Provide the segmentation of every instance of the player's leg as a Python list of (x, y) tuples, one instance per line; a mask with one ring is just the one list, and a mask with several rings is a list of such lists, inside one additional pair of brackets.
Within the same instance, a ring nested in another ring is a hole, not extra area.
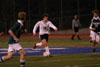
[(9, 52), (7, 56), (3, 56), (0, 58), (0, 62), (3, 62), (12, 58), (14, 53), (15, 52)]
[(73, 41), (76, 34), (76, 32), (74, 31), (72, 36), (71, 38)]
[(77, 37), (80, 41), (81, 39), (79, 35), (79, 32), (77, 32)]
[(100, 43), (99, 42), (100, 37), (98, 36), (100, 35), (96, 34), (95, 41), (93, 41), (93, 53), (96, 53), (96, 44)]
[(100, 37), (98, 33), (96, 36), (96, 44), (98, 44), (100, 40)]
[(93, 51), (94, 54), (96, 51), (96, 47), (95, 49), (96, 43), (96, 41), (94, 40), (92, 40), (93, 46), (92, 45)]
[(25, 67), (25, 58), (26, 54), (24, 50), (20, 45), (18, 42), (17, 45), (16, 43), (14, 47), (15, 49), (20, 55), (20, 67)]
[(39, 47), (43, 46), (44, 41), (43, 43), (42, 41), (43, 39), (47, 39), (45, 38), (49, 36), (45, 34), (44, 35), (40, 35), (39, 37), (41, 41), (41, 42), (37, 43), (36, 42), (33, 48), (36, 49), (34, 48)]
[(81, 40), (80, 36), (79, 35), (79, 28), (77, 26), (76, 30), (76, 34), (78, 39)]
[(0, 59), (0, 63), (1, 62), (8, 60), (12, 58), (14, 53), (12, 46), (13, 45), (9, 45), (8, 51), (8, 55), (4, 56), (3, 55)]
[(45, 51), (49, 54), (50, 54), (49, 47), (48, 47), (46, 39), (43, 39), (42, 41), (42, 45), (45, 49)]
[(20, 55), (20, 67), (25, 67), (25, 58), (26, 54), (24, 50), (22, 49), (18, 52)]
[(91, 33), (92, 43), (93, 53), (97, 52), (96, 51), (96, 47), (95, 49), (96, 43), (96, 33), (94, 32)]

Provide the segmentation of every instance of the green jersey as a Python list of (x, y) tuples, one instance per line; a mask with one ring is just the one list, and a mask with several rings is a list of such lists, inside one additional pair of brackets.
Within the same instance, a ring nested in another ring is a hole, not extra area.
[[(16, 37), (19, 39), (21, 35), (23, 29), (23, 25), (19, 22), (15, 22), (17, 23), (12, 27), (11, 28), (10, 30), (12, 30)], [(17, 43), (11, 35), (10, 36), (8, 41), (8, 45), (9, 44)]]

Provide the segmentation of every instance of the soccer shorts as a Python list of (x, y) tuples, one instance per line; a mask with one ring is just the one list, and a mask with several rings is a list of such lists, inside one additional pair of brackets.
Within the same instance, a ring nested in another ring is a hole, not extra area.
[(9, 44), (8, 51), (9, 52), (15, 52), (13, 53), (20, 51), (22, 49), (23, 49), (19, 43), (15, 43), (13, 44)]
[(40, 38), (41, 40), (46, 39), (47, 43), (48, 41), (48, 34), (42, 34), (44, 35), (40, 35)]
[(91, 36), (92, 40), (96, 40), (94, 41), (99, 42), (100, 39), (99, 34), (95, 33), (97, 32), (91, 31)]
[(79, 31), (79, 27), (74, 27), (74, 32), (78, 32)]

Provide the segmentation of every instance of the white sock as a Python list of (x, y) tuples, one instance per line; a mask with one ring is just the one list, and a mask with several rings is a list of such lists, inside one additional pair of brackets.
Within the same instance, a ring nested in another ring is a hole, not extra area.
[(36, 43), (36, 46), (41, 46), (42, 45), (41, 41), (40, 43)]
[(46, 53), (47, 51), (50, 55), (50, 52), (48, 47), (49, 46), (45, 47)]
[(4, 57), (1, 57), (0, 60), (0, 62), (3, 62), (4, 61)]

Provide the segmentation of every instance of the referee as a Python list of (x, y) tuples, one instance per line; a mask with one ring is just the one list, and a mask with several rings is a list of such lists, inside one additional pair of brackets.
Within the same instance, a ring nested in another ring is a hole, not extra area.
[(77, 35), (77, 37), (80, 41), (81, 40), (79, 34), (79, 29), (81, 26), (80, 22), (78, 18), (78, 15), (74, 15), (74, 19), (72, 21), (72, 28), (74, 32), (71, 39), (74, 40), (75, 35)]

